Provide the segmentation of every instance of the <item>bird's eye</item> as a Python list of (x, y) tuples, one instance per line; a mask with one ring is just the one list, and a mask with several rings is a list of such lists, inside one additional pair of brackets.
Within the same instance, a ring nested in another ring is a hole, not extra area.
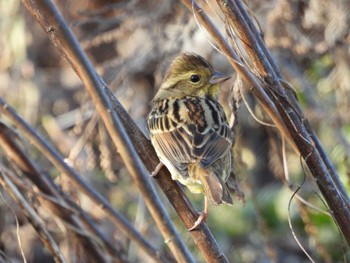
[(194, 74), (190, 76), (190, 80), (192, 83), (196, 83), (200, 80), (200, 76), (196, 74)]

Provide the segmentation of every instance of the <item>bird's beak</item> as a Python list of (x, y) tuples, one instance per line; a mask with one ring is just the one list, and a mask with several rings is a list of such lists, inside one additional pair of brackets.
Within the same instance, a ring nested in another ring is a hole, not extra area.
[(209, 81), (210, 84), (217, 84), (227, 80), (231, 78), (231, 77), (219, 72), (214, 72), (214, 73)]

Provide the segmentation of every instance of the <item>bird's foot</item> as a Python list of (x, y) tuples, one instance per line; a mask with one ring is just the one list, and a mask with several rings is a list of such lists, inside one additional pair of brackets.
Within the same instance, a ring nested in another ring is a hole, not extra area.
[(192, 231), (196, 229), (203, 221), (205, 222), (208, 216), (208, 213), (203, 211), (198, 218), (194, 224), (189, 230), (190, 231)]
[(156, 177), (160, 170), (164, 165), (162, 162), (159, 162), (155, 169), (151, 174), (152, 177)]

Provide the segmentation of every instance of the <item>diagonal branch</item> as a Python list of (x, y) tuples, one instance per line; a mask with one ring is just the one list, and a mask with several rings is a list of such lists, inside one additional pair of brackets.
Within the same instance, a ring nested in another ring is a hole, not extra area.
[[(50, 1), (42, 1), (38, 2), (23, 0), (23, 2), (26, 7), (42, 26), (54, 44), (61, 53), (70, 63), (85, 84), (103, 120), (127, 167), (134, 179), (137, 185), (145, 195), (146, 203), (150, 209), (151, 213), (169, 245), (172, 251), (180, 262), (192, 262), (193, 260), (185, 247), (180, 240), (178, 235), (174, 230), (169, 219), (160, 206), (154, 209), (154, 204), (159, 202), (153, 189), (149, 181), (148, 175), (138, 157), (137, 151), (149, 170), (153, 170), (158, 162), (158, 159), (152, 147), (135, 124), (130, 118), (117, 100), (110, 94), (108, 99), (101, 87), (101, 83), (95, 71), (80, 48), (77, 42), (60, 15)], [(169, 177), (169, 172), (163, 169), (156, 180), (187, 227), (192, 227), (198, 216), (194, 209), (177, 184)], [(199, 229), (190, 233), (205, 258), (209, 262), (228, 262), (225, 256), (221, 251), (216, 241), (204, 223), (199, 228)], [(68, 167), (59, 164), (58, 168), (67, 171)], [(131, 137), (132, 142), (135, 144), (136, 150), (134, 149), (127, 134)], [(122, 124), (126, 127), (127, 135), (122, 125)], [(110, 99), (114, 99), (111, 106)]]
[[(290, 137), (289, 133), (280, 116), (276, 107), (270, 99), (265, 91), (263, 86), (260, 80), (250, 71), (248, 66), (245, 65), (238, 54), (227, 42), (223, 36), (210, 19), (203, 9), (198, 5), (196, 1), (192, 0), (182, 0), (183, 4), (192, 12), (196, 18), (212, 37), (220, 50), (227, 58), (229, 62), (236, 71), (249, 85), (253, 87), (252, 90), (254, 94), (259, 100), (264, 102), (262, 105), (265, 111), (266, 111), (282, 134), (286, 137)], [(297, 151), (297, 147), (291, 142), (292, 147)]]
[(8, 171), (6, 171), (0, 168), (0, 183), (6, 191), (16, 202), (25, 214), (28, 219), (29, 220), (47, 249), (49, 250), (54, 259), (56, 263), (63, 263), (67, 262), (62, 253), (57, 243), (52, 237), (45, 226), (40, 218), (32, 207), (23, 196), (23, 195), (11, 180), (7, 176)]
[(252, 92), (257, 99), (276, 125), (282, 134), (291, 144), (296, 152), (300, 153), (312, 174), (329, 206), (332, 212), (334, 217), (348, 242), (350, 245), (350, 219), (349, 198), (333, 167), (328, 159), (317, 138), (310, 126), (304, 119), (302, 112), (298, 103), (288, 89), (282, 85), (279, 72), (275, 72), (276, 66), (272, 63), (272, 59), (262, 41), (257, 39), (256, 30), (252, 31), (253, 25), (252, 21), (245, 21), (250, 18), (246, 12), (241, 12), (243, 6), (239, 0), (233, 1), (217, 0), (218, 3), (221, 8), (230, 27), (234, 29), (239, 38), (243, 40), (242, 44), (255, 69), (260, 74), (259, 79), (248, 71), (248, 65), (246, 68), (238, 55), (228, 44), (223, 38), (207, 16), (195, 1), (182, 0), (189, 10), (193, 10), (199, 21), (212, 36), (221, 51), (228, 57), (231, 64), (234, 68), (249, 84), (253, 86)]
[[(293, 106), (302, 119), (306, 129), (315, 145), (316, 148), (320, 156), (327, 168), (334, 182), (346, 200), (347, 193), (343, 185), (340, 181), (338, 177), (337, 172), (324, 150), (317, 136), (311, 126), (309, 122), (304, 115), (300, 106), (294, 93), (290, 88), (285, 89), (288, 98)], [(250, 30), (251, 30), (254, 37), (254, 41), (257, 42), (260, 48), (253, 52), (250, 53), (252, 57), (262, 56), (262, 54), (265, 58), (260, 60), (263, 64), (263, 68), (267, 68), (270, 70), (267, 72), (274, 72), (279, 80), (285, 81), (280, 71), (277, 66), (273, 60), (271, 55), (266, 46), (261, 36), (240, 0), (235, 1), (237, 8), (241, 13)]]
[[(113, 109), (117, 112), (126, 128), (127, 133), (131, 135), (130, 137), (134, 145), (140, 156), (149, 170), (153, 170), (159, 162), (158, 158), (153, 148), (136, 124), (110, 90), (106, 87), (105, 92), (110, 98), (113, 105)], [(169, 171), (163, 167), (159, 172), (156, 178), (155, 178), (158, 184), (163, 191), (187, 228), (192, 227), (197, 219), (198, 215), (192, 205), (176, 182), (171, 179)], [(228, 262), (228, 260), (220, 249), (216, 241), (208, 228), (205, 224), (200, 224), (195, 231), (189, 231), (200, 251), (208, 262)]]
[(103, 89), (99, 78), (95, 70), (85, 54), (81, 49), (76, 39), (52, 1), (30, 1), (22, 0), (27, 8), (35, 17), (59, 49), (73, 66), (75, 70), (84, 83), (86, 88), (92, 99), (118, 151), (135, 183), (143, 196), (146, 204), (154, 220), (165, 240), (170, 240), (167, 244), (175, 257), (178, 261), (189, 262), (193, 262), (192, 256), (181, 239), (154, 188), (150, 181), (149, 174), (146, 170), (130, 140), (119, 118), (115, 112), (111, 110), (110, 102)]
[[(294, 95), (286, 92), (291, 90), (288, 87), (284, 88), (279, 78), (281, 74), (275, 71), (275, 66), (268, 51), (263, 42), (259, 37), (250, 18), (239, 0), (234, 1), (230, 0), (227, 1), (219, 0), (217, 1), (223, 12), (230, 26), (239, 34), (240, 38), (253, 45), (245, 49), (250, 59), (253, 63), (256, 69), (264, 81), (264, 86), (267, 91), (269, 98), (276, 107), (281, 117), (284, 124), (287, 128), (289, 135), (287, 139), (295, 144), (314, 178), (333, 215), (349, 244), (350, 244), (350, 205), (349, 198), (337, 175), (334, 173), (334, 169), (330, 169), (333, 172), (329, 172), (330, 162), (326, 156), (315, 134), (309, 135), (309, 131), (312, 130), (309, 124), (305, 126), (305, 118), (302, 113), (301, 109)], [(317, 142), (317, 148), (315, 145), (314, 137)], [(321, 149), (322, 155), (320, 154), (318, 149)], [(252, 91), (255, 96), (257, 91)]]
[[(46, 207), (55, 215), (62, 219), (68, 229), (70, 226), (78, 231), (73, 231), (81, 246), (86, 246), (86, 255), (96, 261), (101, 262), (107, 262), (103, 255), (92, 240), (85, 235), (80, 234), (86, 232), (80, 219), (66, 209), (67, 205), (60, 195), (57, 188), (49, 178), (41, 174), (40, 173), (38, 168), (34, 162), (28, 158), (25, 153), (14, 139), (13, 132), (8, 128), (4, 124), (0, 123), (0, 145), (4, 152), (12, 162), (16, 164), (27, 177), (46, 195), (51, 197), (57, 201), (53, 202), (46, 202)], [(11, 192), (20, 205), (24, 206), (23, 198), (19, 197), (13, 190)], [(11, 183), (3, 177), (3, 181), (6, 186), (10, 187)], [(32, 218), (28, 208), (27, 212), (28, 218)], [(123, 261), (119, 258), (118, 263)], [(41, 228), (39, 234), (43, 233)], [(44, 244), (52, 244), (46, 242)]]
[(79, 176), (63, 159), (57, 151), (44, 140), (22, 119), (16, 113), (1, 97), (0, 100), (0, 113), (11, 121), (14, 125), (19, 130), (30, 140), (33, 145), (39, 149), (53, 165), (73, 183), (77, 190), (83, 193), (91, 199), (96, 205), (101, 207), (102, 210), (115, 225), (118, 226), (121, 231), (132, 240), (145, 252), (154, 260), (156, 261), (168, 262), (168, 260), (149, 244), (149, 242), (142, 237), (139, 232), (136, 231), (122, 215), (118, 213), (104, 197), (96, 191)]

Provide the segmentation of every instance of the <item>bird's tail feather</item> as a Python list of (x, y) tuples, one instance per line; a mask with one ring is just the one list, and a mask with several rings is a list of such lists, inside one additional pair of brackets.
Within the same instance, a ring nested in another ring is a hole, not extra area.
[(212, 204), (218, 205), (219, 203), (233, 204), (233, 201), (229, 190), (226, 185), (223, 181), (220, 176), (218, 176), (210, 169), (199, 168), (197, 172), (198, 172), (198, 178), (201, 182), (206, 196)]

